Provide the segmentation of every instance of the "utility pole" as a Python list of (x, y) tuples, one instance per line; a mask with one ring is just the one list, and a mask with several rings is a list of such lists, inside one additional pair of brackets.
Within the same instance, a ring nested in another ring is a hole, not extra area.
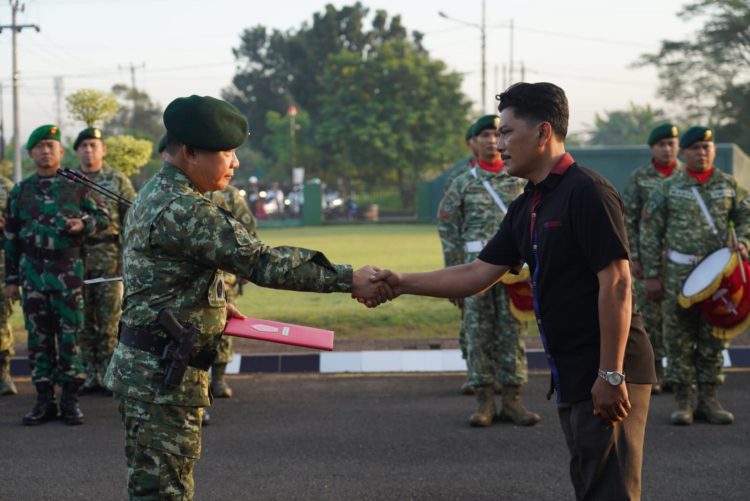
[(134, 127), (135, 123), (136, 106), (137, 100), (137, 96), (135, 74), (135, 70), (145, 68), (145, 63), (140, 63), (142, 65), (136, 66), (131, 62), (128, 67), (118, 66), (119, 69), (125, 69), (129, 68), (131, 76), (131, 86), (132, 106), (131, 127)]
[(514, 40), (514, 23), (511, 17), (509, 25), (510, 38), (509, 49), (510, 53), (509, 58), (509, 85), (515, 83), (513, 79), (514, 67), (514, 46), (513, 48)]
[(0, 33), (5, 29), (12, 29), (12, 56), (13, 78), (13, 115), (14, 121), (13, 128), (14, 132), (13, 142), (14, 146), (13, 165), (13, 180), (17, 183), (22, 180), (21, 159), (20, 125), (19, 116), (19, 97), (18, 88), (19, 80), (17, 48), (17, 34), (21, 32), (24, 28), (32, 28), (39, 32), (40, 30), (39, 26), (34, 24), (25, 24), (21, 25), (17, 24), (17, 14), (24, 11), (25, 6), (20, 4), (20, 0), (9, 0), (12, 10), (12, 25), (0, 25)]
[(54, 87), (56, 98), (56, 122), (58, 126), (62, 129), (63, 128), (62, 111), (62, 102), (64, 93), (63, 86), (63, 76), (57, 76), (53, 78), (54, 83)]
[(481, 37), (481, 101), (482, 113), (487, 113), (486, 102), (486, 0), (482, 0), (481, 11), (481, 23), (479, 24), (468, 22), (454, 18), (441, 11), (437, 12), (439, 16), (452, 21), (479, 29)]

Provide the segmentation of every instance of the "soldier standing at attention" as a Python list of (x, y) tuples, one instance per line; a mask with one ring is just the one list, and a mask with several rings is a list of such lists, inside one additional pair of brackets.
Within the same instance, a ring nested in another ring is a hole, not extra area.
[[(471, 156), (469, 157), (447, 177), (443, 186), (444, 190), (444, 194), (450, 187), (454, 179), (476, 165), (477, 153), (474, 140), (473, 129), (474, 124), (472, 122), (467, 129), (465, 136), (465, 143), (471, 152)], [(444, 241), (441, 237), (445, 265), (449, 266), (463, 263), (463, 250), (455, 246), (453, 242)], [(467, 345), (465, 331), (462, 323), (459, 333), (459, 345), (463, 359), (467, 361)], [(476, 395), (476, 388), (471, 384), (471, 377), (469, 376), (461, 388), (461, 393), (465, 395)], [(463, 318), (463, 311), (464, 303), (462, 298), (450, 299), (450, 302), (459, 308)]]
[(37, 401), (31, 412), (22, 417), (25, 425), (40, 424), (57, 416), (54, 388), (55, 384), (62, 386), (60, 413), (66, 424), (74, 425), (83, 423), (83, 414), (78, 406), (78, 390), (85, 376), (77, 338), (83, 325), (83, 298), (82, 291), (84, 268), (81, 252), (85, 237), (106, 228), (109, 223), (106, 208), (83, 187), (56, 175), (63, 154), (59, 128), (54, 125), (43, 125), (32, 132), (26, 145), (37, 171), (16, 185), (10, 194), (5, 225), (5, 239), (6, 295), (13, 300), (20, 298), (28, 334), (28, 351), (32, 370), (31, 379), (37, 390)]
[[(80, 391), (81, 395), (98, 391), (109, 392), (103, 387), (102, 380), (116, 343), (118, 322), (120, 318), (122, 294), (122, 284), (119, 280), (88, 285), (84, 286), (84, 327), (79, 336), (79, 343), (86, 373), (86, 379)], [(84, 245), (85, 259), (85, 279), (117, 277), (121, 272), (121, 230), (128, 207), (105, 196), (104, 201), (110, 216), (110, 225), (105, 230), (87, 238)], [(106, 148), (100, 129), (88, 128), (80, 132), (74, 143), (74, 149), (80, 161), (80, 172), (99, 185), (127, 200), (132, 200), (136, 197), (132, 184), (126, 175), (105, 165)]]
[[(713, 131), (707, 127), (695, 126), (687, 130), (680, 139), (680, 153), (686, 169), (661, 183), (644, 207), (640, 239), (641, 259), (647, 292), (652, 299), (663, 298), (663, 328), (668, 361), (666, 379), (674, 388), (678, 408), (671, 415), (672, 424), (691, 425), (694, 417), (715, 424), (731, 424), (735, 417), (723, 408), (718, 399), (717, 391), (722, 381), (723, 349), (726, 343), (712, 335), (712, 326), (707, 323), (697, 308), (685, 309), (678, 304), (678, 296), (687, 277), (701, 259), (721, 247), (725, 247), (730, 221), (734, 222), (739, 240), (739, 250), (745, 256), (750, 236), (750, 202), (745, 191), (733, 177), (714, 168), (715, 150)], [(667, 261), (664, 273), (661, 260), (664, 241), (668, 242)], [(698, 403), (696, 408), (694, 402), (694, 384), (698, 385)]]
[[(334, 265), (320, 252), (292, 247), (271, 248), (249, 234), (238, 220), (203, 196), (205, 192), (224, 190), (239, 164), (235, 151), (248, 138), (248, 122), (236, 107), (224, 101), (195, 95), (173, 100), (164, 111), (163, 119), (167, 132), (164, 166), (138, 193), (124, 229), (123, 272), (125, 289), (120, 337), (105, 378), (106, 385), (114, 392), (125, 429), (129, 498), (134, 499), (194, 499), (193, 467), (200, 454), (202, 410), (210, 404), (207, 369), (212, 365), (212, 354), (223, 333), (227, 316), (243, 317), (235, 308), (227, 304), (222, 269), (266, 287), (319, 292), (348, 292), (371, 307), (392, 298), (392, 291), (368, 280), (376, 269), (368, 266), (355, 271), (348, 265)], [(185, 327), (188, 323), (199, 332), (191, 347), (184, 345), (191, 337), (172, 338), (157, 321), (160, 311), (168, 311)], [(176, 366), (177, 357), (164, 357), (164, 347), (173, 346), (181, 353), (189, 349), (189, 366)]]
[[(510, 297), (504, 285), (498, 284), (480, 294), (463, 299), (462, 327), (466, 335), (470, 384), (477, 389), (477, 410), (469, 418), (470, 426), (485, 427), (497, 419), (525, 426), (536, 424), (540, 419), (538, 415), (526, 409), (521, 400), (521, 386), (527, 382), (527, 364), (523, 337), (526, 330), (525, 325), (513, 316), (510, 309)], [(507, 206), (522, 193), (526, 182), (506, 173), (498, 148), (500, 118), (495, 115), (484, 115), (473, 126), (474, 141), (478, 152), (477, 164), (454, 179), (443, 198), (438, 215), (440, 236), (445, 255), (460, 254), (464, 260), (458, 263), (456, 258), (446, 258), (447, 265), (468, 264), (475, 260), (487, 242), (497, 230), (507, 211)], [(502, 408), (497, 416), (494, 394), (497, 380), (502, 384)]]
[[(9, 320), (12, 310), (11, 302), (5, 293), (4, 288), (0, 289), (0, 396), (5, 395), (17, 395), (17, 390), (10, 374), (10, 366), (12, 358), (15, 354), (14, 347), (14, 340)], [(13, 185), (10, 180), (0, 175), (0, 229), (4, 228), (8, 197)], [(4, 239), (3, 233), (0, 230), (0, 280), (4, 283), (5, 277), (4, 251), (2, 249), (2, 243)]]
[(640, 260), (639, 240), (642, 210), (654, 189), (665, 179), (683, 170), (682, 164), (677, 160), (678, 146), (678, 128), (669, 122), (655, 127), (648, 136), (648, 143), (653, 158), (646, 164), (637, 169), (630, 175), (628, 183), (623, 193), (626, 223), (631, 254), (631, 272), (633, 276), (638, 306), (643, 316), (645, 329), (649, 335), (654, 352), (657, 383), (652, 386), (652, 394), (661, 394), (664, 381), (662, 360), (665, 355), (662, 327), (661, 301), (648, 298), (645, 288)]

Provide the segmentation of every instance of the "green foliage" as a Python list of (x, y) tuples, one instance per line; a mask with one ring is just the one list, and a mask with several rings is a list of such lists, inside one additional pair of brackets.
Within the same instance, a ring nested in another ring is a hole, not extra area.
[(343, 191), (350, 191), (349, 183), (361, 181), (373, 186), (388, 180), (399, 185), (403, 206), (413, 206), (417, 182), (424, 175), (442, 169), (446, 158), (455, 158), (463, 153), (461, 144), (469, 108), (468, 101), (460, 92), (460, 75), (447, 72), (443, 62), (431, 60), (421, 44), (421, 34), (415, 32), (409, 36), (399, 17), (388, 18), (386, 11), (377, 10), (366, 28), (370, 10), (357, 3), (338, 9), (331, 4), (294, 32), (268, 31), (261, 25), (244, 31), (234, 53), (239, 68), (231, 88), (225, 90), (224, 97), (239, 107), (248, 117), (253, 132), (249, 144), (269, 159), (271, 170), (279, 166), (290, 167), (289, 118), (285, 115), (288, 105), (294, 104), (303, 111), (297, 115), (298, 129), (296, 148), (297, 164), (306, 166), (308, 177), (316, 176), (331, 184), (343, 184)]
[[(289, 178), (292, 166), (307, 166), (306, 177), (315, 176), (314, 168), (318, 163), (319, 154), (315, 144), (309, 114), (303, 111), (298, 110), (296, 116), (292, 117), (288, 113), (283, 115), (275, 111), (268, 111), (266, 117), (266, 124), (270, 132), (264, 140), (264, 144), (271, 153), (271, 163), (267, 175), (272, 179), (280, 179)], [(292, 124), (294, 124), (294, 140), (292, 143)], [(291, 160), (294, 153), (294, 162)]]
[(106, 163), (113, 168), (122, 172), (129, 176), (137, 173), (144, 165), (148, 163), (151, 157), (153, 149), (153, 143), (147, 140), (139, 139), (132, 136), (124, 135), (120, 136), (109, 136), (105, 137), (104, 142), (107, 148)]
[(747, 124), (750, 120), (750, 101), (746, 98), (750, 79), (747, 68), (750, 63), (750, 3), (745, 0), (699, 0), (688, 3), (678, 15), (685, 19), (700, 17), (707, 18), (704, 26), (688, 40), (680, 41), (664, 40), (658, 53), (642, 55), (636, 66), (653, 66), (657, 69), (661, 83), (658, 91), (666, 100), (679, 104), (683, 110), (682, 122), (693, 124), (700, 123), (717, 127), (717, 140), (724, 142), (735, 142), (750, 151), (750, 137), (747, 133)]
[(115, 84), (112, 89), (113, 94), (122, 102), (118, 113), (106, 125), (107, 132), (116, 135), (130, 135), (156, 143), (164, 132), (162, 117), (163, 111), (160, 105), (152, 102), (148, 94), (122, 84)]
[(102, 122), (110, 119), (118, 112), (119, 108), (116, 98), (113, 94), (90, 89), (81, 89), (71, 94), (66, 97), (66, 105), (70, 116), (74, 119), (86, 123), (87, 127), (93, 127), (96, 122)]
[(659, 109), (652, 109), (650, 105), (641, 107), (631, 103), (629, 109), (607, 112), (602, 115), (596, 114), (594, 128), (590, 132), (589, 144), (596, 145), (616, 145), (639, 144), (645, 143), (650, 131), (661, 122), (667, 121), (663, 111)]

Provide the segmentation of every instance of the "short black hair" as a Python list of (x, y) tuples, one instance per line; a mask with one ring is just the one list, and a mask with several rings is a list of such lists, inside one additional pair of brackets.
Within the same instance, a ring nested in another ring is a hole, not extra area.
[(180, 149), (183, 145), (181, 142), (174, 138), (169, 136), (167, 133), (166, 138), (166, 145), (163, 151), (165, 151), (171, 155), (177, 155)]
[(569, 112), (568, 103), (565, 93), (560, 87), (548, 82), (531, 83), (519, 82), (511, 86), (495, 98), (499, 101), (498, 111), (502, 112), (505, 108), (513, 108), (514, 116), (526, 120), (545, 121), (551, 124), (553, 132), (561, 139), (565, 139), (568, 129)]

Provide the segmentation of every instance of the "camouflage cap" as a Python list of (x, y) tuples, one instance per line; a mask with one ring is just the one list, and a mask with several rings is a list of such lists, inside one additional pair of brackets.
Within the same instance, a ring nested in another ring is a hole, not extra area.
[(103, 136), (101, 130), (94, 127), (85, 129), (80, 132), (75, 141), (73, 147), (75, 151), (79, 147), (80, 143), (87, 139), (97, 139), (102, 140)]
[(696, 142), (701, 141), (714, 141), (714, 136), (713, 132), (710, 128), (703, 126), (694, 126), (685, 131), (685, 132), (680, 139), (679, 145), (682, 150), (689, 147)]
[(648, 137), (648, 146), (651, 146), (655, 144), (659, 141), (663, 139), (675, 138), (678, 137), (678, 128), (674, 124), (670, 123), (664, 123), (653, 128)]
[(61, 136), (59, 127), (57, 125), (50, 124), (44, 125), (37, 128), (31, 133), (27, 141), (26, 146), (27, 150), (31, 150), (36, 144), (43, 140), (52, 139), (60, 142), (60, 138)]
[(157, 151), (159, 154), (163, 153), (166, 148), (167, 144), (167, 136), (165, 133), (160, 139), (158, 142), (157, 147)]
[(170, 139), (174, 139), (188, 146), (209, 151), (223, 151), (236, 148), (243, 144), (247, 138), (249, 133), (247, 120), (235, 106), (225, 101), (207, 96), (190, 95), (192, 96), (174, 99), (166, 108), (163, 115), (163, 121)]
[(498, 129), (500, 125), (500, 117), (497, 115), (484, 115), (477, 120), (472, 127), (473, 138), (477, 136), (484, 130), (489, 129)]

